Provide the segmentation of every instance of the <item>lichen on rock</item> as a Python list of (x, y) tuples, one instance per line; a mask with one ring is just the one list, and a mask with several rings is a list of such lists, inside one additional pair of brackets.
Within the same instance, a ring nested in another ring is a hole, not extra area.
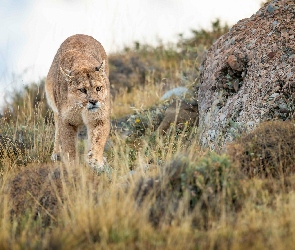
[(286, 120), (292, 118), (295, 110), (295, 81), (294, 77), (295, 67), (295, 33), (294, 29), (295, 11), (295, 2), (288, 0), (277, 1), (273, 0), (262, 7), (258, 12), (247, 19), (242, 20), (232, 27), (230, 31), (218, 39), (209, 50), (201, 68), (200, 84), (198, 93), (200, 140), (202, 145), (214, 149), (222, 149), (228, 141), (232, 141), (241, 131), (249, 131), (258, 125), (261, 121), (277, 119)]

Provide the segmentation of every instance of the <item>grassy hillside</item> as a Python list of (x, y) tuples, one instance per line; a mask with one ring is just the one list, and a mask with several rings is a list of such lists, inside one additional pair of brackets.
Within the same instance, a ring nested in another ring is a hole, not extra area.
[[(164, 111), (171, 101), (161, 101), (160, 97), (168, 90), (176, 86), (184, 86), (194, 90), (198, 83), (198, 70), (206, 51), (217, 38), (229, 29), (217, 21), (212, 24), (212, 30), (194, 30), (190, 39), (180, 37), (177, 44), (161, 44), (156, 47), (137, 43), (121, 52), (109, 56), (113, 99), (112, 112), (113, 128), (105, 152), (109, 165), (107, 171), (100, 175), (91, 171), (84, 162), (85, 147), (83, 139), (79, 140), (80, 166), (66, 166), (60, 163), (51, 163), (50, 158), (53, 145), (54, 129), (51, 112), (48, 108), (44, 98), (44, 81), (30, 85), (12, 96), (0, 119), (0, 249), (265, 249), (292, 249), (294, 244), (295, 220), (295, 174), (295, 132), (294, 121), (283, 122), (275, 121), (262, 124), (249, 135), (242, 135), (222, 154), (201, 150), (198, 144), (197, 127), (186, 124), (181, 130), (173, 124), (165, 135), (160, 135), (156, 129)], [(196, 99), (194, 94), (185, 98)]]

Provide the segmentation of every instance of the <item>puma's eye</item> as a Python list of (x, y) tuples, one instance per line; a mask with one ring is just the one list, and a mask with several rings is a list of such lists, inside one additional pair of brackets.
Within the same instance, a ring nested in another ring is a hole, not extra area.
[(96, 86), (96, 91), (98, 92), (102, 90), (102, 86), (98, 86), (97, 88)]
[(87, 90), (84, 88), (80, 88), (82, 89), (79, 89), (82, 93), (87, 94)]

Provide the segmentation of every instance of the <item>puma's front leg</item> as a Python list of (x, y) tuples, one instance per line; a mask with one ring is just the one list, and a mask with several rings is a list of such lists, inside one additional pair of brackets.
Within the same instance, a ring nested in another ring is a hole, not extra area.
[(104, 149), (110, 130), (110, 123), (108, 122), (101, 122), (96, 125), (87, 127), (88, 133), (88, 137), (90, 149), (88, 155), (87, 154), (89, 166), (94, 169), (96, 170), (103, 171), (104, 163), (103, 155)]
[(76, 154), (77, 134), (77, 127), (70, 124), (66, 121), (59, 119), (59, 134), (62, 152), (62, 157), (64, 162), (69, 162), (67, 163), (73, 162), (77, 159)]

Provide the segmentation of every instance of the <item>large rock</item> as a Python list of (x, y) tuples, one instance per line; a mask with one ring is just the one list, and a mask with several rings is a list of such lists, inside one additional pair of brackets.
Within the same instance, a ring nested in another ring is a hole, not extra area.
[(184, 100), (175, 101), (167, 108), (165, 112), (164, 117), (158, 128), (160, 134), (166, 134), (171, 124), (174, 124), (176, 128), (182, 131), (186, 126), (192, 126), (197, 122), (198, 118), (198, 110), (197, 103), (191, 103)]
[(295, 31), (294, 27), (295, 15), (295, 2), (288, 0), (275, 0), (266, 4), (255, 14), (250, 18), (239, 21), (229, 32), (218, 39), (209, 50), (201, 68), (201, 81), (198, 94), (201, 144), (212, 149), (220, 149), (242, 131), (248, 131), (264, 120), (280, 119), (284, 120), (292, 118), (294, 113), (295, 83), (294, 75), (295, 69)]

